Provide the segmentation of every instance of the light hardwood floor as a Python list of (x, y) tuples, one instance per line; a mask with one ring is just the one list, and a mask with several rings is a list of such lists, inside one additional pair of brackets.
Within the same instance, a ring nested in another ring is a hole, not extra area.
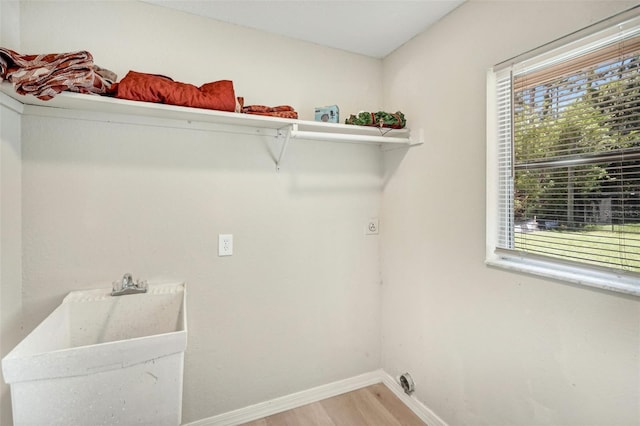
[(425, 424), (384, 385), (380, 383), (351, 392), (320, 401), (244, 424), (244, 426), (424, 426)]

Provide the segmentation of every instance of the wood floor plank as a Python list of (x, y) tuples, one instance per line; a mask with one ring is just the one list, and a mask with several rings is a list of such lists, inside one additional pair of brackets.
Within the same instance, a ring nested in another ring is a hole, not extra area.
[(243, 424), (242, 426), (267, 426), (267, 423), (266, 418), (262, 418), (264, 419), (259, 419), (254, 421)]
[(351, 397), (354, 404), (354, 409), (358, 410), (364, 419), (366, 425), (402, 426), (392, 414), (391, 414), (368, 388), (363, 388), (350, 394)]
[(335, 425), (325, 410), (321, 403), (317, 402), (318, 403), (309, 404), (271, 417), (267, 419), (267, 426), (290, 426), (335, 426)]
[(242, 426), (336, 426), (326, 412), (320, 403), (316, 402), (311, 404), (305, 405), (297, 408), (273, 415), (248, 423)]
[(380, 383), (310, 404), (244, 424), (243, 426), (426, 426), (423, 422), (398, 398), (384, 385)]
[(380, 383), (364, 388), (369, 392), (371, 392), (392, 415), (404, 426), (423, 426), (426, 424), (412, 411), (397, 397), (393, 393), (385, 384)]
[(307, 426), (335, 426), (335, 424), (332, 420), (320, 402), (308, 405), (307, 406), (298, 408), (293, 410), (297, 417), (298, 423), (296, 424)]
[(355, 391), (327, 399), (320, 402), (336, 426), (366, 426), (367, 424), (365, 417), (362, 414), (355, 406), (354, 398), (353, 394), (359, 391)]

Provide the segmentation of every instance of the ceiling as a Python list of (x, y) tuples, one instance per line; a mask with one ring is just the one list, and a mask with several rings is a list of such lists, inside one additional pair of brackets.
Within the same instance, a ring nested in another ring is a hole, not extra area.
[(322, 45), (381, 59), (424, 30), (464, 2), (465, 0), (354, 0), (346, 1), (336, 0), (160, 0), (143, 0), (147, 2), (242, 26), (256, 29)]

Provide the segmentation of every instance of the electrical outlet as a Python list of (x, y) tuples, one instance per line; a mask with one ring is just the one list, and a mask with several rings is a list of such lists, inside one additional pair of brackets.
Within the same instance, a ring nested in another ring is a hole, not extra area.
[(367, 222), (365, 232), (368, 235), (375, 235), (379, 233), (379, 222), (378, 218), (370, 218)]
[(231, 256), (233, 253), (233, 234), (219, 234), (219, 239), (218, 256)]

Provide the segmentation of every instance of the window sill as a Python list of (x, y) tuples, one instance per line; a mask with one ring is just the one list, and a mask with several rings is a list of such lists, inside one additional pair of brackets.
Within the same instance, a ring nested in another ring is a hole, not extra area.
[(554, 262), (535, 259), (529, 259), (516, 256), (512, 256), (501, 254), (488, 259), (484, 262), (489, 266), (517, 272), (525, 273), (543, 277), (572, 283), (626, 294), (636, 296), (640, 296), (640, 277), (634, 274), (617, 273), (593, 269), (561, 264)]

